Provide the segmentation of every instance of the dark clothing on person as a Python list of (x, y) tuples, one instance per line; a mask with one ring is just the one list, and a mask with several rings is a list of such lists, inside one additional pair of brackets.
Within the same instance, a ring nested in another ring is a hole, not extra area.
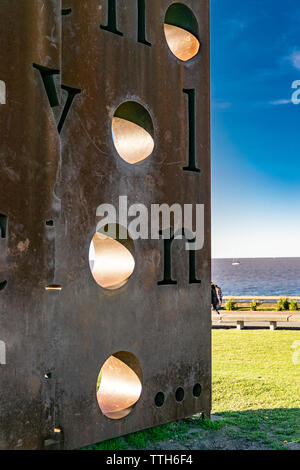
[(219, 301), (217, 294), (216, 289), (214, 284), (211, 284), (211, 303), (213, 307), (213, 309), (217, 311), (218, 307)]

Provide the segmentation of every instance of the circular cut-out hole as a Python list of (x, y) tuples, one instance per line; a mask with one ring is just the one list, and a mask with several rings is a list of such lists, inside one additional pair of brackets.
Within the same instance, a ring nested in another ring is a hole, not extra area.
[(184, 389), (181, 387), (180, 387), (176, 390), (175, 397), (177, 402), (182, 402), (184, 398)]
[(199, 397), (200, 397), (202, 390), (202, 388), (200, 384), (198, 382), (193, 388), (193, 393), (194, 397), (198, 398)]
[(158, 392), (155, 397), (155, 404), (158, 408), (159, 407), (163, 406), (165, 399), (164, 393), (162, 392)]
[(101, 368), (98, 378), (96, 387), (97, 393), (97, 400), (100, 408), (103, 414), (110, 419), (120, 419), (129, 415), (140, 398), (142, 390), (142, 372), (140, 364), (137, 358), (131, 353), (123, 351), (114, 354), (108, 358)]
[(193, 58), (198, 52), (200, 48), (198, 21), (192, 11), (187, 6), (180, 3), (174, 3), (167, 10), (165, 18), (164, 30), (167, 43), (172, 53), (179, 59), (183, 61), (187, 61)]
[(100, 232), (96, 232), (91, 241), (89, 253), (89, 263), (92, 274), (97, 284), (106, 289), (113, 290), (121, 288), (128, 280), (132, 274), (135, 268), (134, 251), (134, 243), (126, 229), (118, 224), (107, 224)]
[(129, 101), (120, 105), (115, 112), (112, 122), (112, 134), (115, 147), (121, 158), (130, 164), (136, 164), (144, 160), (152, 154), (154, 147), (154, 130), (152, 120), (150, 115), (144, 107), (138, 103), (133, 101)]

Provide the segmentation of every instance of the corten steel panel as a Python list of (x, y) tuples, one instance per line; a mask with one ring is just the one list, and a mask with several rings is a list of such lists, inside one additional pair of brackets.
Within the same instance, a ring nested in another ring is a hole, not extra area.
[[(117, 0), (118, 27), (123, 36), (101, 29), (107, 22), (107, 0), (64, 0), (62, 7), (67, 14), (59, 17), (60, 1), (7, 1), (1, 3), (1, 40), (9, 50), (0, 71), (8, 87), (7, 105), (0, 107), (1, 123), (1, 177), (0, 212), (9, 215), (8, 237), (1, 245), (1, 276), (9, 281), (1, 295), (0, 339), (7, 344), (7, 364), (1, 366), (1, 447), (41, 448), (45, 440), (49, 445), (55, 427), (62, 431), (56, 438), (58, 446), (71, 449), (202, 412), (209, 414), (211, 406), (210, 227), (209, 0), (187, 0), (182, 2), (193, 10), (198, 22), (201, 50), (197, 56), (185, 63), (177, 59), (167, 46), (163, 28), (165, 14), (172, 0), (146, 0), (147, 39), (151, 46), (137, 42), (137, 0)], [(96, 209), (102, 203), (118, 204), (118, 197), (128, 195), (128, 204), (143, 203), (149, 208), (152, 203), (205, 204), (205, 247), (196, 253), (197, 276), (201, 284), (189, 284), (189, 258), (183, 239), (173, 242), (172, 275), (178, 285), (157, 285), (163, 278), (163, 240), (135, 240), (135, 270), (128, 282), (120, 290), (108, 291), (97, 285), (90, 271), (88, 259), (89, 246), (97, 225)], [(101, 367), (108, 357), (119, 351), (129, 351), (139, 359), (143, 374), (142, 395), (130, 415), (120, 420), (109, 419), (100, 412), (96, 396), (96, 382)], [(127, 100), (140, 102), (149, 112), (154, 124), (155, 150), (148, 159), (137, 165), (129, 165), (118, 156), (112, 140), (111, 123), (115, 109)], [(53, 112), (50, 107), (41, 76), (31, 63), (62, 71), (60, 84), (80, 90), (74, 99), (60, 135), (61, 150)], [(196, 89), (196, 157), (200, 173), (182, 170), (188, 163), (189, 132), (188, 99), (185, 89)], [(153, 400), (158, 392), (165, 393), (165, 404), (158, 409)], [(174, 393), (179, 386), (185, 390), (184, 400), (178, 404)], [(198, 399), (193, 396), (193, 385), (201, 383), (202, 393)], [(43, 291), (47, 284), (61, 285), (62, 291)], [(60, 57), (59, 30), (62, 30), (62, 61)], [(46, 219), (54, 219), (54, 227), (45, 227)], [(52, 373), (50, 380), (43, 379), (47, 370)]]
[(47, 368), (53, 367), (49, 332), (56, 315), (45, 291), (45, 286), (53, 282), (55, 265), (54, 258), (54, 232), (44, 223), (49, 219), (54, 219), (60, 212), (53, 191), (56, 179), (60, 152), (55, 120), (40, 82), (39, 74), (33, 67), (33, 63), (41, 64), (56, 69), (60, 68), (60, 3), (56, 0), (3, 0), (0, 4), (0, 40), (1, 44), (0, 79), (6, 83), (6, 104), (0, 104), (0, 213), (8, 217), (6, 238), (0, 238), (0, 282), (7, 281), (5, 289), (0, 292), (0, 339), (6, 345), (6, 365), (0, 364), (0, 448), (40, 448), (43, 444), (43, 437), (50, 435), (53, 429), (53, 414), (54, 398), (52, 384), (45, 382), (44, 375)]

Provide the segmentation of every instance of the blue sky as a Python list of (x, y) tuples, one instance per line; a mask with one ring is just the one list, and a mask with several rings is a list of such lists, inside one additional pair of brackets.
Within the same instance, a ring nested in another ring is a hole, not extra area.
[(286, 0), (282, 2), (271, 0), (211, 0), (212, 137), (212, 239), (213, 257), (279, 257), (300, 256), (300, 106), (291, 102), (293, 81), (300, 79), (300, 0)]

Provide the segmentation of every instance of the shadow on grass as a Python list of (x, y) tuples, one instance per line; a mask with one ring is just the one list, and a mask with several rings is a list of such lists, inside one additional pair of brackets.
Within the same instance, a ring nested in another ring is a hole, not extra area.
[(300, 448), (300, 409), (262, 409), (237, 412), (225, 412), (213, 417), (213, 420), (204, 420), (199, 415), (189, 418), (125, 436), (88, 447), (84, 450), (125, 450), (154, 448), (178, 450), (186, 448), (191, 449), (262, 449), (287, 450)]

